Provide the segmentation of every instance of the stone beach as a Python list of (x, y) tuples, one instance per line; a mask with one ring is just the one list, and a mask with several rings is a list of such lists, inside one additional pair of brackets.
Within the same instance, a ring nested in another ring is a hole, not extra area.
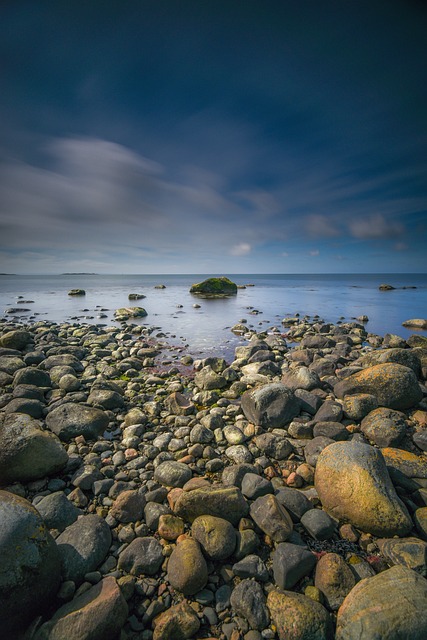
[(427, 632), (427, 337), (370, 334), (360, 322), (329, 324), (318, 318), (290, 317), (264, 331), (235, 325), (247, 342), (235, 349), (234, 360), (213, 356), (195, 361), (187, 352), (153, 336), (153, 328), (134, 325), (128, 308), (119, 310), (120, 326), (81, 325), (69, 323), (0, 321), (0, 553), (0, 637), (10, 640), (313, 640), (424, 639)]

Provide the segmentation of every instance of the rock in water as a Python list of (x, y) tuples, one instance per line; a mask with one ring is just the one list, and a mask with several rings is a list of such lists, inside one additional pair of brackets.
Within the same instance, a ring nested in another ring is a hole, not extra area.
[(0, 490), (0, 552), (1, 556), (0, 583), (0, 636), (5, 639), (20, 637), (18, 632), (24, 628), (35, 617), (43, 613), (51, 605), (60, 583), (60, 558), (55, 542), (49, 533), (39, 513), (28, 501), (9, 492)]
[(336, 640), (384, 639), (391, 640), (424, 640), (427, 636), (427, 580), (412, 570), (401, 566), (395, 566), (372, 577), (364, 579), (357, 584), (348, 595), (339, 609), (337, 620)]
[(107, 577), (84, 593), (58, 609), (52, 618), (37, 631), (34, 640), (61, 640), (65, 638), (83, 640), (114, 640), (120, 635), (120, 631), (126, 620), (128, 613), (128, 607), (119, 587), (113, 577)]
[(403, 410), (413, 407), (422, 399), (422, 392), (413, 369), (394, 363), (385, 363), (369, 367), (351, 375), (337, 383), (334, 388), (335, 395), (340, 398), (350, 394), (365, 393), (374, 395), (377, 399), (379, 405), (390, 409)]
[(384, 537), (405, 536), (412, 529), (412, 521), (405, 507), (398, 497), (389, 476), (384, 459), (380, 451), (366, 444), (350, 441), (331, 444), (322, 451), (317, 461), (315, 476), (315, 486), (324, 509), (340, 521), (348, 522), (368, 533)]
[(300, 412), (300, 402), (293, 392), (284, 385), (280, 383), (271, 383), (248, 391), (243, 394), (241, 404), (243, 410), (246, 418), (253, 423), (264, 428), (278, 428), (282, 427), (293, 419)]
[(190, 293), (197, 294), (201, 296), (214, 297), (222, 297), (237, 294), (237, 285), (226, 277), (219, 277), (215, 278), (209, 278), (202, 282), (201, 283), (193, 284), (190, 289)]

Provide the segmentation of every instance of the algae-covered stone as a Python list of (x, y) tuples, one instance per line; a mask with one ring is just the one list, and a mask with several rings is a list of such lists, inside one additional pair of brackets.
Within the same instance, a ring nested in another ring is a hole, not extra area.
[(412, 569), (424, 577), (427, 577), (427, 543), (415, 537), (408, 537), (401, 539), (390, 538), (388, 539), (378, 539), (377, 545), (389, 564), (394, 565), (400, 565)]
[(219, 561), (231, 556), (234, 551), (236, 544), (236, 531), (229, 521), (224, 519), (208, 515), (204, 515), (196, 518), (193, 523), (191, 529), (193, 538), (199, 542), (207, 556), (215, 561)]
[(125, 307), (117, 309), (114, 313), (115, 318), (120, 321), (122, 320), (126, 320), (130, 318), (134, 318), (143, 317), (147, 316), (147, 312), (144, 308), (140, 307)]
[(236, 487), (230, 486), (226, 487), (219, 485), (198, 488), (191, 491), (185, 491), (181, 493), (176, 502), (174, 508), (175, 514), (187, 521), (192, 522), (199, 516), (204, 515), (210, 515), (226, 519), (235, 526), (241, 518), (246, 516), (249, 510), (248, 505), (240, 490)]
[(154, 627), (153, 640), (187, 640), (193, 637), (200, 627), (200, 621), (194, 609), (190, 606), (186, 600), (183, 601), (165, 611), (155, 618), (153, 625)]
[(70, 296), (82, 296), (86, 294), (85, 290), (77, 288), (69, 291), (68, 294)]
[(185, 595), (193, 595), (205, 587), (208, 579), (208, 569), (199, 544), (195, 539), (187, 538), (179, 543), (169, 558), (168, 565), (168, 579), (173, 588), (176, 589)]
[(21, 351), (21, 350), (25, 349), (26, 345), (31, 341), (32, 337), (30, 332), (23, 330), (18, 329), (4, 333), (0, 338), (0, 346), (6, 348), (13, 349)]
[(403, 410), (413, 407), (422, 399), (422, 392), (415, 374), (412, 369), (396, 363), (385, 363), (369, 367), (351, 375), (337, 383), (334, 388), (335, 395), (339, 398), (343, 398), (348, 394), (365, 393), (374, 395), (377, 399), (379, 405), (390, 409)]
[(427, 478), (427, 459), (405, 450), (391, 447), (382, 449), (382, 454), (390, 473), (394, 470), (403, 474), (409, 478)]
[(379, 536), (390, 537), (394, 535), (404, 536), (412, 529), (412, 522), (406, 508), (398, 497), (391, 481), (381, 452), (367, 444), (351, 441), (349, 442), (337, 442), (326, 447), (318, 457), (315, 474), (315, 486), (324, 509), (338, 520), (350, 523), (364, 531)]
[(336, 636), (336, 640), (384, 639), (391, 640), (424, 640), (427, 636), (427, 580), (412, 570), (401, 566), (395, 566), (374, 576), (362, 580), (351, 590), (338, 611)]
[(334, 637), (332, 620), (326, 609), (319, 603), (310, 598), (298, 593), (287, 591), (273, 590), (268, 594), (267, 601), (267, 605), (273, 622), (276, 627), (279, 640), (330, 640)]
[(190, 289), (190, 293), (197, 294), (201, 296), (213, 297), (222, 297), (237, 294), (237, 285), (229, 279), (225, 277), (212, 277), (214, 278), (209, 278), (200, 283), (193, 284)]

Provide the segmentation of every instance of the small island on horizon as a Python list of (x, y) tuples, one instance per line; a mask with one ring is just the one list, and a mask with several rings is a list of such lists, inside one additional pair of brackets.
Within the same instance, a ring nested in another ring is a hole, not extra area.
[(66, 272), (59, 275), (67, 276), (69, 275), (72, 276), (91, 275), (99, 275), (98, 273), (92, 272)]

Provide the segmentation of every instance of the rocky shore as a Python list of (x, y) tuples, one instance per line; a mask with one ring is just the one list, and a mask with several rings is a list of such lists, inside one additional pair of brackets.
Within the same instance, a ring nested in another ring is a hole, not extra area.
[(0, 322), (0, 637), (10, 640), (169, 640), (212, 639), (222, 640), (425, 639), (427, 627), (427, 338), (372, 335), (358, 322), (334, 325), (316, 319), (284, 318), (281, 326), (265, 333), (247, 332), (245, 345), (236, 347), (234, 361), (213, 357), (193, 361), (189, 354), (167, 352), (144, 326), (105, 327), (69, 324)]

